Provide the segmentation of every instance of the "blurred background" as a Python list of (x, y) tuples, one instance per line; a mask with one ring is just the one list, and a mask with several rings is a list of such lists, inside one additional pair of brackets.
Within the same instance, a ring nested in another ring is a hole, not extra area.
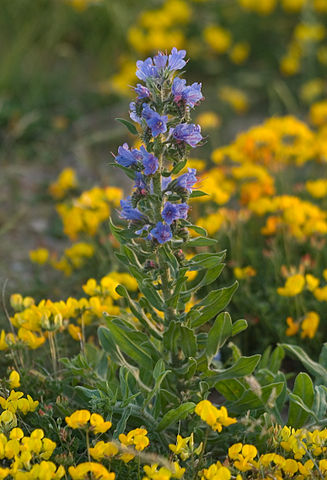
[[(324, 121), (327, 86), (327, 0), (151, 0), (2, 0), (0, 8), (0, 136), (1, 140), (0, 163), (0, 233), (1, 285), (8, 278), (10, 290), (28, 291), (33, 272), (27, 252), (37, 247), (61, 248), (67, 241), (55, 212), (48, 187), (65, 167), (72, 167), (77, 171), (84, 188), (121, 185), (121, 178), (108, 165), (117, 147), (126, 137), (126, 129), (115, 120), (116, 116), (128, 118), (128, 105), (134, 95), (131, 86), (136, 83), (135, 61), (151, 55), (158, 50), (170, 50), (173, 46), (186, 49), (189, 60), (187, 82), (201, 81), (206, 99), (197, 110), (195, 119), (208, 136), (206, 144), (198, 154), (209, 168), (212, 150), (231, 141), (237, 133), (273, 115), (293, 114), (317, 127)], [(311, 106), (323, 104), (318, 110)]]

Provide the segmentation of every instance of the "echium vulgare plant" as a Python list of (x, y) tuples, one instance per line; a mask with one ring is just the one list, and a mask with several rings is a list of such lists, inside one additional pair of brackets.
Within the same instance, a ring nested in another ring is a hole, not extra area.
[[(124, 391), (128, 389), (133, 400), (147, 410), (159, 424), (161, 429), (193, 409), (196, 401), (208, 395), (211, 388), (232, 378), (251, 375), (259, 360), (259, 355), (248, 357), (235, 356), (233, 365), (226, 369), (214, 359), (226, 340), (246, 328), (246, 320), (240, 320), (233, 323), (228, 313), (222, 312), (237, 287), (237, 283), (225, 288), (213, 289), (202, 300), (197, 293), (202, 288), (214, 283), (223, 269), (224, 252), (212, 252), (207, 249), (216, 245), (216, 241), (207, 237), (205, 229), (192, 225), (188, 219), (190, 198), (206, 194), (195, 188), (198, 180), (195, 169), (186, 167), (189, 151), (203, 143), (200, 126), (191, 123), (190, 112), (203, 98), (199, 82), (188, 85), (177, 73), (186, 66), (185, 51), (173, 48), (170, 54), (159, 53), (153, 58), (137, 62), (137, 77), (143, 82), (134, 87), (138, 98), (130, 104), (130, 118), (139, 125), (120, 119), (142, 142), (140, 148), (130, 148), (127, 143), (119, 147), (114, 164), (125, 172), (135, 182), (132, 194), (121, 202), (120, 217), (126, 221), (126, 229), (111, 224), (112, 232), (122, 245), (117, 255), (138, 281), (140, 295), (135, 301), (121, 284), (116, 290), (126, 301), (127, 311), (119, 317), (107, 317), (107, 327), (99, 327), (100, 344), (110, 355), (110, 359), (120, 367), (120, 382), (125, 382)], [(188, 280), (188, 271), (196, 272), (195, 278)]]

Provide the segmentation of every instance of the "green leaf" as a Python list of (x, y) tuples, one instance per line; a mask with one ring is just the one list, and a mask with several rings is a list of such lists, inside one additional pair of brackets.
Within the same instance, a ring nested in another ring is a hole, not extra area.
[(178, 354), (180, 350), (183, 352), (185, 357), (189, 357), (195, 355), (197, 349), (196, 338), (193, 330), (183, 325), (179, 322), (171, 321), (168, 328), (165, 332), (163, 336), (164, 346), (174, 354)]
[(327, 386), (327, 370), (323, 366), (318, 363), (313, 361), (306, 353), (301, 347), (293, 345), (287, 344), (281, 344), (280, 346), (289, 352), (293, 356), (295, 357), (305, 366), (309, 373), (316, 377), (316, 380), (323, 384)]
[[(216, 315), (221, 311), (227, 306), (231, 299), (233, 294), (239, 285), (237, 281), (229, 287), (227, 287), (217, 290), (211, 292), (195, 307), (193, 309), (197, 309), (196, 307), (201, 306), (200, 313), (200, 317), (194, 319), (191, 323), (192, 328), (196, 328), (201, 326)], [(190, 312), (192, 312), (191, 308)]]
[(196, 247), (211, 246), (216, 244), (218, 240), (206, 237), (200, 237), (202, 236), (194, 238), (193, 238), (186, 242), (183, 246), (186, 247)]
[(138, 132), (134, 124), (127, 120), (122, 118), (116, 118), (115, 120), (119, 122), (127, 128), (131, 134), (136, 135), (138, 134)]
[(323, 366), (323, 367), (327, 369), (327, 343), (324, 343), (322, 348), (321, 351), (319, 358), (319, 364)]
[(232, 324), (230, 316), (227, 312), (223, 312), (217, 317), (215, 321), (208, 334), (207, 342), (206, 347), (206, 352), (208, 359), (208, 363), (210, 364), (213, 358), (217, 353), (219, 349), (223, 346), (226, 341), (232, 334)]
[(187, 162), (187, 159), (184, 159), (176, 164), (170, 173), (174, 175), (179, 173), (185, 166)]
[[(146, 348), (141, 343), (139, 340), (141, 338), (148, 338), (140, 332), (133, 332), (130, 328), (125, 330), (116, 324), (115, 324), (113, 320), (109, 320), (107, 323), (108, 329), (112, 336), (115, 342), (121, 350), (136, 362), (140, 366), (147, 366), (147, 368), (151, 368), (153, 361), (151, 357)], [(132, 334), (137, 333), (137, 336)]]
[[(288, 419), (287, 424), (295, 428), (299, 428), (303, 426), (309, 415), (308, 409), (310, 410), (313, 404), (314, 400), (314, 388), (311, 379), (308, 374), (302, 372), (297, 375), (294, 385), (293, 394), (294, 395), (290, 394), (290, 402)], [(301, 401), (299, 404), (298, 396)]]
[(243, 393), (245, 392), (246, 388), (242, 382), (241, 380), (235, 379), (227, 379), (229, 380), (224, 380), (220, 381), (215, 384), (215, 389), (219, 392), (224, 396), (226, 400), (231, 401), (235, 401), (240, 398)]
[(222, 380), (232, 379), (246, 376), (252, 374), (258, 363), (261, 355), (257, 354), (252, 356), (248, 357), (243, 356), (239, 358), (233, 366), (227, 369), (218, 371), (218, 370), (214, 371), (212, 375), (204, 379), (211, 385), (211, 386)]
[(277, 346), (274, 350), (270, 358), (268, 369), (273, 373), (277, 374), (277, 373), (280, 368), (283, 359), (285, 355), (285, 353), (282, 347), (281, 346)]
[(194, 411), (196, 404), (192, 402), (186, 402), (181, 405), (175, 409), (172, 409), (167, 412), (159, 423), (157, 427), (157, 431), (160, 432), (168, 427), (172, 424), (177, 422), (182, 419), (186, 418), (188, 415)]
[(272, 395), (276, 398), (280, 395), (283, 389), (284, 383), (282, 382), (275, 382), (268, 385), (262, 386), (258, 392), (255, 391), (248, 388), (241, 396), (228, 407), (232, 411), (240, 409), (244, 412), (245, 411), (256, 409), (263, 409), (266, 405)]
[(319, 421), (320, 421), (326, 418), (327, 404), (327, 388), (323, 385), (318, 385), (320, 386), (315, 386), (315, 390), (314, 401), (313, 410), (315, 414)]
[(186, 224), (187, 228), (189, 228), (193, 230), (197, 233), (202, 236), (207, 237), (207, 230), (202, 227), (196, 225), (190, 224)]
[(193, 190), (191, 194), (190, 193), (190, 198), (195, 198), (204, 196), (208, 196), (208, 194), (200, 190)]
[(240, 319), (233, 323), (232, 328), (232, 336), (234, 336), (243, 331), (248, 327), (248, 324), (246, 320), (244, 319)]

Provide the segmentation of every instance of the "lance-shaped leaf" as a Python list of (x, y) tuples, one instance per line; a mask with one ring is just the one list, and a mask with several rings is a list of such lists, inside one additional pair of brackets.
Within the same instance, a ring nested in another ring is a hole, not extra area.
[(157, 431), (161, 431), (165, 429), (171, 425), (172, 424), (177, 422), (182, 419), (185, 419), (188, 415), (194, 411), (196, 404), (192, 402), (186, 402), (181, 405), (175, 409), (172, 409), (167, 412), (159, 423), (157, 427)]
[(252, 374), (258, 363), (261, 355), (257, 354), (252, 356), (248, 357), (243, 356), (238, 359), (233, 366), (227, 369), (222, 370), (218, 370), (212, 371), (211, 375), (203, 379), (211, 386), (215, 385), (218, 381), (232, 379), (246, 376)]
[(293, 345), (285, 344), (281, 344), (281, 347), (287, 351), (293, 356), (296, 357), (313, 376), (316, 377), (317, 383), (320, 382), (327, 386), (327, 369), (318, 363), (312, 360), (301, 347)]
[(314, 388), (311, 379), (308, 374), (302, 372), (297, 375), (294, 385), (293, 393), (289, 394), (290, 398), (290, 402), (288, 419), (287, 424), (295, 428), (299, 428), (303, 426), (311, 412), (310, 411), (314, 401)]
[(230, 316), (227, 312), (223, 312), (217, 317), (215, 321), (208, 334), (206, 346), (206, 352), (208, 359), (208, 363), (210, 366), (212, 359), (230, 336), (232, 336), (232, 324)]
[(131, 134), (136, 135), (138, 134), (138, 132), (134, 124), (127, 120), (122, 118), (116, 118), (116, 120), (126, 127), (129, 131)]
[(238, 281), (233, 284), (234, 285), (210, 292), (205, 299), (201, 302), (195, 307), (192, 308), (197, 311), (200, 305), (199, 313), (200, 311), (200, 316), (191, 323), (192, 328), (196, 328), (201, 326), (215, 316), (227, 306), (231, 299), (233, 294), (238, 286)]
[(203, 237), (199, 236), (192, 239), (183, 244), (183, 247), (195, 247), (212, 246), (216, 244), (218, 240), (207, 237)]

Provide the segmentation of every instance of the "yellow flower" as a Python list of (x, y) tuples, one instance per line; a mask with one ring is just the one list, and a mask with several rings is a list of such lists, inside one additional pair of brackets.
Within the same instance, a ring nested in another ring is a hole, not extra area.
[(229, 54), (231, 61), (236, 64), (239, 65), (245, 62), (249, 55), (250, 49), (250, 45), (246, 42), (239, 42), (234, 45), (231, 50)]
[(306, 184), (306, 188), (310, 195), (316, 198), (323, 198), (327, 196), (327, 180), (323, 179), (317, 179), (319, 180), (311, 181), (307, 181)]
[(248, 99), (244, 92), (236, 88), (228, 86), (220, 87), (218, 94), (221, 99), (227, 103), (234, 109), (236, 113), (241, 114), (247, 111), (249, 106)]
[(109, 471), (102, 465), (98, 463), (92, 462), (86, 462), (80, 464), (75, 467), (69, 467), (68, 471), (73, 480), (84, 480), (85, 478), (89, 478), (88, 475), (89, 473), (93, 475), (95, 479), (108, 480), (115, 480), (115, 473)]
[(29, 256), (31, 261), (40, 265), (44, 265), (48, 260), (49, 256), (49, 251), (45, 248), (38, 248), (40, 249), (32, 250), (29, 252)]
[(319, 279), (310, 274), (306, 274), (305, 277), (306, 282), (306, 286), (308, 290), (313, 292), (319, 285)]
[(89, 449), (90, 454), (96, 461), (100, 461), (104, 458), (109, 458), (116, 455), (117, 454), (119, 450), (117, 446), (112, 442), (107, 442), (101, 441), (96, 443), (94, 447)]
[[(126, 435), (125, 434), (121, 434), (119, 435), (119, 439), (122, 445), (126, 446), (130, 446), (132, 445), (134, 446), (136, 450), (141, 451), (149, 445), (149, 440), (147, 436), (147, 430), (142, 428), (138, 428), (131, 431)], [(124, 455), (128, 457), (129, 454), (122, 454)], [(133, 454), (132, 457), (133, 459)]]
[(282, 467), (281, 467), (284, 472), (291, 477), (298, 471), (298, 462), (297, 462), (293, 459), (287, 459)]
[(302, 292), (303, 289), (305, 285), (305, 279), (303, 275), (299, 274), (295, 274), (287, 278), (286, 282), (284, 287), (279, 287), (277, 290), (278, 294), (282, 296), (290, 297), (295, 296)]
[(31, 331), (21, 327), (18, 331), (18, 338), (24, 343), (31, 349), (33, 350), (39, 348), (45, 341), (45, 337), (41, 336), (38, 336)]
[(251, 277), (256, 276), (257, 272), (256, 271), (253, 267), (249, 266), (241, 268), (239, 267), (235, 267), (233, 271), (236, 278), (238, 279), (242, 279)]
[(6, 340), (6, 334), (4, 330), (1, 330), (0, 337), (0, 351), (7, 350), (9, 348), (7, 343)]
[(292, 336), (296, 334), (298, 332), (299, 328), (299, 324), (295, 322), (294, 322), (292, 317), (287, 317), (286, 322), (288, 326), (285, 333), (288, 336)]
[(74, 429), (83, 428), (87, 425), (90, 419), (91, 415), (89, 411), (84, 409), (76, 411), (68, 417), (68, 416), (65, 418), (66, 422), (70, 427)]
[(2, 429), (6, 430), (10, 430), (15, 427), (16, 427), (17, 423), (17, 419), (15, 413), (8, 410), (5, 410), (1, 413), (0, 418), (0, 430)]
[(113, 424), (109, 421), (105, 422), (102, 416), (96, 413), (92, 413), (90, 420), (91, 430), (92, 430), (94, 434), (103, 433), (110, 429), (112, 425)]
[(195, 413), (200, 416), (202, 420), (206, 422), (212, 429), (216, 431), (221, 432), (223, 426), (226, 427), (237, 422), (235, 418), (228, 417), (228, 413), (226, 407), (222, 406), (219, 410), (208, 400), (203, 400), (197, 404), (195, 409)]
[(204, 38), (206, 42), (215, 52), (219, 53), (223, 53), (227, 51), (230, 46), (231, 42), (231, 33), (227, 30), (220, 26), (216, 25), (212, 25), (206, 27), (203, 32)]
[(222, 466), (220, 462), (215, 463), (217, 464), (211, 464), (209, 468), (202, 471), (202, 475), (201, 480), (228, 480), (231, 478), (231, 474), (230, 470), (226, 467)]
[(68, 332), (74, 340), (79, 341), (83, 340), (82, 339), (82, 332), (80, 327), (70, 323), (68, 326)]
[(197, 123), (204, 129), (213, 129), (218, 128), (221, 124), (221, 118), (214, 112), (210, 111), (206, 111), (198, 115), (196, 119)]
[(327, 124), (327, 100), (323, 100), (312, 105), (310, 109), (310, 119), (312, 123), (316, 126), (320, 127), (323, 125)]
[(323, 286), (325, 287), (317, 288), (315, 289), (313, 293), (315, 297), (318, 301), (327, 301), (327, 286)]
[(19, 387), (20, 385), (20, 376), (18, 372), (14, 370), (10, 373), (9, 380), (10, 389), (14, 389)]
[(311, 339), (314, 338), (317, 329), (319, 325), (320, 319), (319, 315), (315, 312), (313, 311), (309, 311), (306, 315), (304, 319), (301, 324), (301, 338), (305, 338), (307, 337)]
[(65, 168), (60, 174), (58, 178), (55, 182), (50, 185), (49, 190), (50, 194), (56, 199), (62, 199), (66, 194), (70, 190), (74, 189), (78, 186), (78, 182), (76, 176), (76, 171), (71, 168)]

